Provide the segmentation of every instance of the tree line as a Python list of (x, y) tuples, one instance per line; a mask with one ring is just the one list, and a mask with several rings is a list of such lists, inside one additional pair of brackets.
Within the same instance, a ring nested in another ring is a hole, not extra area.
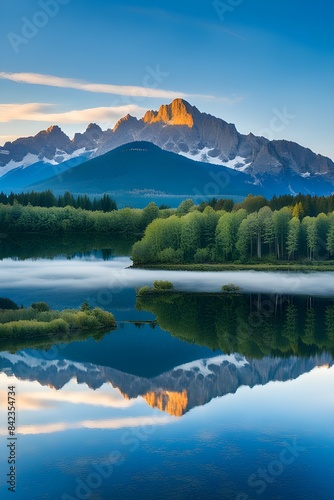
[[(197, 263), (224, 262), (277, 261), (323, 260), (334, 257), (334, 212), (321, 212), (311, 216), (305, 214), (304, 198), (287, 198), (292, 204), (274, 210), (264, 203), (265, 198), (249, 195), (241, 204), (231, 205), (224, 199), (225, 209), (218, 209), (214, 201), (203, 208), (202, 204), (197, 206), (189, 199), (182, 202), (177, 209), (161, 208), (151, 201), (144, 209), (125, 208), (118, 210), (89, 210), (68, 205), (64, 207), (52, 206), (48, 207), (34, 206), (26, 199), (19, 203), (18, 199), (11, 200), (14, 204), (0, 203), (0, 233), (5, 234), (15, 233), (72, 234), (115, 234), (135, 239), (141, 237), (145, 231), (144, 237), (134, 245), (132, 253), (135, 264), (166, 263)], [(331, 197), (310, 197), (317, 210), (319, 200), (325, 200), (329, 208)], [(73, 198), (70, 193), (65, 194), (61, 202), (66, 203), (65, 195)], [(42, 198), (38, 202), (36, 197), (35, 203), (42, 203)], [(43, 196), (43, 193), (29, 193)], [(108, 195), (100, 199), (108, 200)], [(260, 206), (258, 210), (253, 209)]]
[(29, 205), (48, 208), (53, 207), (63, 207), (70, 206), (76, 208), (81, 208), (85, 210), (109, 212), (117, 209), (116, 201), (107, 194), (104, 194), (102, 197), (90, 199), (90, 197), (86, 195), (79, 195), (75, 196), (68, 191), (61, 195), (55, 196), (52, 190), (48, 190), (41, 192), (34, 191), (15, 194), (11, 192), (9, 195), (2, 192), (0, 194), (0, 203), (7, 205), (13, 205), (17, 203), (23, 206)]
[(0, 204), (0, 233), (6, 234), (15, 233), (42, 233), (46, 234), (63, 233), (83, 233), (88, 234), (101, 233), (110, 235), (115, 234), (133, 238), (140, 236), (151, 221), (158, 217), (168, 217), (172, 212), (168, 209), (160, 210), (155, 203), (149, 203), (147, 207), (143, 209), (134, 209), (126, 208), (109, 212), (97, 211), (90, 211), (79, 208), (77, 209), (71, 206), (62, 207), (35, 207), (31, 205), (23, 206), (14, 202), (14, 205), (8, 205)]
[[(239, 203), (235, 203), (232, 199), (219, 199), (215, 198), (201, 203), (195, 208), (202, 213), (208, 205), (216, 211), (223, 211), (230, 212), (244, 208), (249, 213), (258, 211), (266, 205), (273, 210), (279, 210), (285, 206), (293, 207), (298, 204), (300, 208), (300, 214), (302, 217), (311, 216), (315, 216), (321, 213), (330, 213), (334, 211), (334, 195), (326, 196), (315, 196), (299, 194), (297, 195), (286, 195), (274, 196), (269, 200), (262, 196), (252, 196), (250, 193), (245, 200)], [(2, 192), (0, 194), (0, 203), (7, 205), (19, 204), (23, 206), (29, 205), (48, 208), (55, 207), (63, 208), (69, 206), (90, 211), (101, 211), (106, 212), (117, 210), (117, 202), (107, 194), (92, 199), (86, 194), (74, 196), (71, 192), (67, 191), (60, 195), (56, 196), (51, 189), (40, 192), (36, 191), (6, 194)], [(191, 208), (195, 206), (193, 200), (185, 200), (176, 211), (184, 214)], [(160, 205), (161, 210), (171, 208), (166, 205)]]
[(243, 208), (230, 212), (216, 211), (208, 205), (203, 212), (191, 210), (185, 215), (173, 215), (165, 219), (156, 219), (147, 227), (143, 238), (134, 244), (132, 255), (135, 264), (166, 263), (170, 264), (185, 263), (214, 263), (234, 262), (241, 263), (265, 261), (279, 261), (322, 260), (334, 257), (334, 213), (327, 214), (321, 213), (314, 217), (301, 217), (302, 208), (298, 202), (294, 207), (284, 207), (279, 210), (272, 210), (266, 205), (258, 211), (249, 213)]
[(275, 195), (269, 200), (260, 195), (256, 196), (248, 195), (241, 203), (236, 203), (231, 199), (220, 199), (212, 198), (211, 200), (203, 202), (197, 207), (202, 213), (207, 206), (211, 206), (215, 211), (224, 210), (229, 212), (244, 208), (249, 213), (257, 211), (266, 206), (268, 206), (272, 211), (279, 210), (284, 207), (293, 207), (297, 205), (299, 206), (301, 217), (312, 216), (316, 216), (320, 213), (330, 213), (334, 211), (334, 195), (326, 196), (313, 196), (309, 194), (305, 195), (300, 193), (296, 195), (283, 195), (277, 196)]

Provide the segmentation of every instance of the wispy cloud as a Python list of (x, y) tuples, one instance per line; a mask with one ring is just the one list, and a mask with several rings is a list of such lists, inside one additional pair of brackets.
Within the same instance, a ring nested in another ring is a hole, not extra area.
[[(21, 425), (16, 434), (26, 435), (51, 434), (64, 431), (84, 428), (89, 429), (121, 429), (130, 427), (132, 428), (136, 427), (164, 425), (174, 423), (173, 418), (171, 417), (162, 415), (161, 417), (145, 417), (140, 416), (115, 419), (99, 420), (86, 420), (75, 422), (58, 422), (45, 424), (41, 423), (37, 425)], [(0, 428), (0, 436), (8, 435), (8, 430), (4, 428)]]
[[(102, 93), (134, 97), (163, 98), (171, 99), (189, 97), (192, 95), (186, 93), (139, 86), (129, 86), (108, 84), (92, 83), (69, 78), (65, 78), (56, 76), (33, 73), (14, 73), (0, 72), (0, 78), (20, 83), (48, 86), (62, 88), (73, 89), (95, 93)], [(213, 96), (202, 95), (199, 97), (208, 98), (212, 98)]]
[(17, 120), (22, 121), (28, 121), (45, 122), (65, 124), (83, 123), (94, 122), (114, 122), (121, 118), (128, 113), (135, 116), (142, 116), (146, 110), (136, 105), (128, 105), (113, 107), (100, 107), (78, 110), (74, 110), (63, 112), (52, 112), (55, 105), (46, 103), (33, 103), (19, 104), (13, 103), (11, 104), (0, 104), (0, 122), (4, 123)]
[(225, 97), (217, 98), (216, 100), (217, 102), (221, 102), (223, 104), (230, 105), (234, 105), (238, 103), (244, 99), (244, 97), (243, 96), (233, 95), (230, 97)]

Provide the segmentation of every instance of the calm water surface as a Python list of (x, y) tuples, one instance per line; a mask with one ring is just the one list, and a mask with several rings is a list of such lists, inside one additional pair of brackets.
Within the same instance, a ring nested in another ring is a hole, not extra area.
[[(99, 339), (50, 346), (46, 349), (6, 350), (0, 354), (1, 417), (0, 422), (1, 454), (1, 498), (13, 498), (5, 483), (7, 471), (6, 387), (15, 385), (17, 393), (17, 484), (14, 499), (233, 499), (310, 499), (329, 500), (334, 497), (333, 477), (334, 465), (334, 373), (333, 360), (334, 336), (331, 324), (334, 290), (334, 273), (305, 274), (239, 272), (225, 273), (154, 272), (131, 269), (129, 257), (111, 257), (106, 252), (78, 256), (70, 259), (0, 260), (1, 295), (27, 307), (36, 300), (45, 300), (54, 308), (78, 307), (84, 300), (114, 312), (119, 328)], [(211, 299), (184, 294), (180, 299), (136, 302), (136, 287), (152, 283), (154, 279), (169, 279), (182, 292), (217, 292), (224, 283), (234, 282), (246, 292), (238, 299)]]

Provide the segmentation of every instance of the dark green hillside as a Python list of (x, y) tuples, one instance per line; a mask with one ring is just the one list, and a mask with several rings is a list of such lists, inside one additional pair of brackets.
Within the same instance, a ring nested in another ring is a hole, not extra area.
[(177, 206), (183, 198), (192, 197), (195, 201), (200, 202), (209, 197), (216, 196), (245, 197), (250, 191), (255, 194), (261, 193), (261, 188), (252, 184), (252, 179), (245, 174), (220, 166), (193, 161), (179, 155), (165, 151), (148, 142), (134, 142), (115, 149), (102, 156), (90, 160), (63, 173), (61, 180), (55, 176), (42, 183), (30, 187), (39, 190), (51, 189), (57, 192), (68, 190), (77, 193), (97, 194), (106, 192), (115, 197), (117, 201), (121, 200), (141, 206), (133, 200), (143, 199), (143, 205), (147, 204), (148, 199), (161, 203), (175, 199), (173, 205)]

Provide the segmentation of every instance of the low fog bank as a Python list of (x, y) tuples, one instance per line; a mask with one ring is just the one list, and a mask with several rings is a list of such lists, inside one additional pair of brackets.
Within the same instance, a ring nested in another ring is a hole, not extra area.
[(268, 293), (325, 296), (334, 296), (334, 272), (301, 273), (244, 271), (208, 272), (171, 271), (144, 270), (129, 268), (133, 262), (124, 256), (110, 261), (50, 260), (36, 260), (14, 261), (10, 259), (6, 259), (0, 262), (0, 281), (2, 290), (14, 290), (32, 288), (46, 291), (77, 290), (92, 290), (107, 289), (111, 291), (126, 289), (133, 289), (145, 285), (151, 285), (154, 280), (167, 280), (172, 281), (176, 289), (184, 291), (201, 292), (218, 292), (224, 284), (233, 283), (241, 287), (245, 293)]

